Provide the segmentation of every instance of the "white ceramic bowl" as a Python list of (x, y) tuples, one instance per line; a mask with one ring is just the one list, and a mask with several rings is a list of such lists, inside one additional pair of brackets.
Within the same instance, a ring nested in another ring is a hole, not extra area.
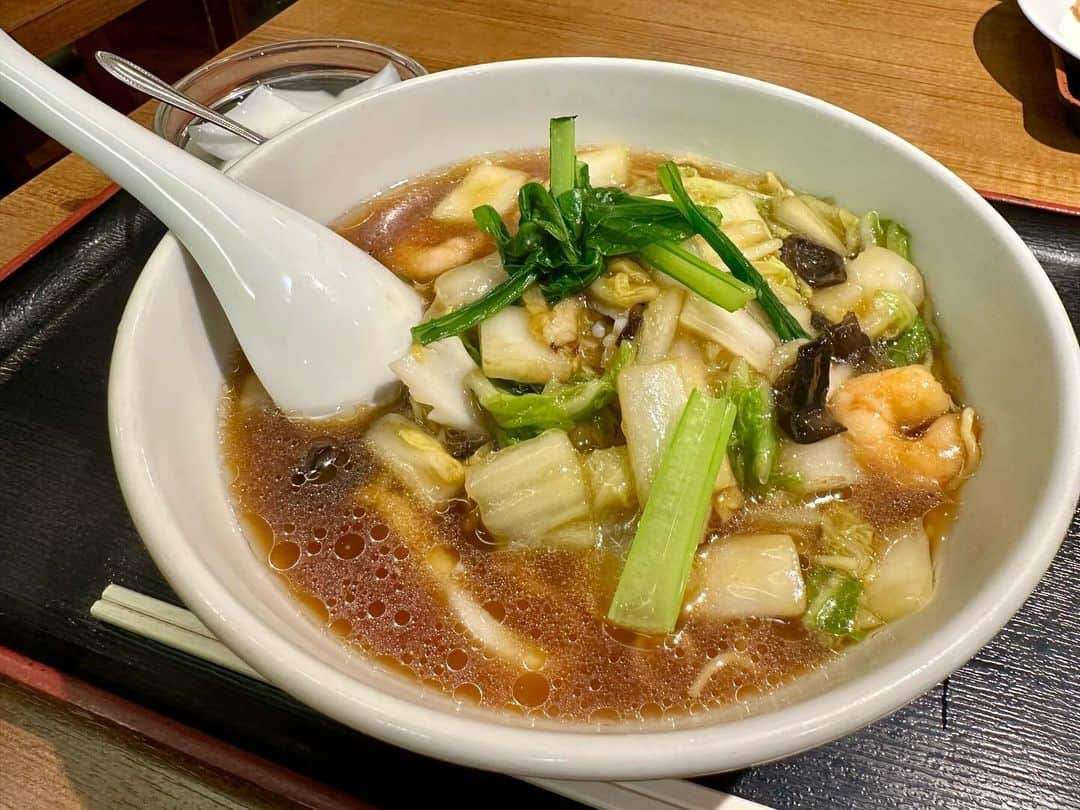
[(938, 557), (937, 594), (929, 608), (886, 629), (830, 667), (744, 709), (717, 713), (674, 730), (574, 725), (530, 727), (524, 721), (462, 706), (348, 653), (297, 609), (265, 565), (254, 557), (234, 518), (219, 465), (218, 426), (222, 371), (236, 344), (210, 292), (173, 237), (165, 237), (145, 268), (121, 322), (111, 370), (109, 408), (115, 462), (128, 506), (150, 552), (179, 595), (224, 642), (272, 682), (324, 713), (388, 742), (466, 765), (514, 773), (565, 778), (644, 779), (716, 772), (779, 758), (839, 737), (909, 702), (963, 664), (1004, 625), (1033, 589), (1060, 544), (1080, 490), (1080, 354), (1066, 314), (1043, 271), (1015, 233), (971, 188), (920, 151), (874, 125), (820, 101), (751, 79), (675, 64), (603, 59), (515, 61), (455, 70), (415, 80), (320, 115), (279, 136), (234, 168), (235, 177), (328, 224), (358, 202), (400, 181), (482, 152), (544, 146), (549, 116), (577, 113), (579, 143), (618, 141), (653, 150), (692, 152), (751, 169), (773, 169), (799, 188), (834, 196), (855, 210), (874, 208), (908, 225), (967, 396), (985, 420), (985, 461), (965, 490), (961, 516)]

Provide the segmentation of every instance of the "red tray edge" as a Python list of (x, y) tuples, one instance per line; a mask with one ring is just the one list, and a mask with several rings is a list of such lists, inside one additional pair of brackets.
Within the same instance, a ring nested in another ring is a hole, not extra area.
[(193, 758), (213, 769), (228, 774), (311, 810), (371, 810), (372, 806), (342, 792), (96, 687), (0, 645), (0, 676), (42, 694), (85, 711), (113, 725), (134, 733), (154, 743)]
[(0, 267), (0, 282), (18, 269), (102, 205), (119, 191), (120, 187), (113, 183), (94, 196), (86, 200), (81, 206), (66, 217), (57, 225), (45, 233), (5, 264)]

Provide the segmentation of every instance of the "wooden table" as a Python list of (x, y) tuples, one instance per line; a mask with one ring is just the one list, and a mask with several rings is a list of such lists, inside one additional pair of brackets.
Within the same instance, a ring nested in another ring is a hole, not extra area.
[(102, 26), (140, 4), (144, 0), (4, 0), (0, 5), (0, 28), (7, 32), (28, 50), (40, 57), (47, 56)]
[[(235, 49), (276, 40), (316, 36), (338, 36), (378, 41), (405, 51), (432, 70), (495, 60), (554, 55), (607, 55), (678, 61), (720, 68), (782, 84), (836, 103), (891, 129), (931, 153), (984, 193), (1080, 209), (1080, 138), (1068, 129), (1056, 102), (1049, 47), (1019, 13), (1015, 0), (917, 0), (887, 4), (874, 0), (733, 0), (707, 4), (694, 0), (608, 0), (602, 4), (583, 0), (504, 0), (499, 3), (476, 0), (301, 0), (236, 44)], [(98, 203), (109, 182), (79, 158), (70, 157), (0, 201), (0, 273), (54, 229)], [(132, 114), (142, 123), (149, 123), (150, 104)]]
[[(532, 807), (539, 801), (523, 783), (455, 768), (400, 751), (338, 726), (261, 683), (240, 678), (93, 621), (87, 610), (109, 580), (170, 601), (175, 598), (141, 545), (109, 468), (104, 391), (116, 324), (135, 278), (162, 230), (124, 194), (0, 287), (0, 458), (9, 459), (0, 497), (0, 642), (36, 662), (0, 652), (0, 807), (112, 806), (126, 798), (145, 807), (303, 802), (337, 810), (350, 806), (348, 793), (382, 805), (421, 806), (444, 804), (446, 796), (483, 796), (485, 803)], [(969, 40), (990, 22), (994, 46), (1042, 60), (1046, 49), (1009, 6), (970, 1), (946, 23), (915, 25), (938, 11), (930, 5), (881, 6), (891, 20), (869, 20), (877, 6), (862, 2), (784, 5), (787, 15), (820, 21), (816, 39), (780, 21), (770, 41), (765, 26), (744, 16), (768, 13), (767, 4), (729, 3), (722, 12), (671, 2), (648, 23), (640, 0), (615, 0), (607, 5), (623, 15), (617, 26), (585, 5), (575, 18), (566, 2), (481, 4), (304, 0), (243, 43), (332, 32), (386, 41), (436, 69), (475, 60), (550, 52), (655, 55), (723, 65), (777, 80), (782, 69), (792, 71), (787, 84), (823, 94), (904, 132), (986, 189), (1076, 196), (1076, 153), (1045, 147), (1046, 133), (1058, 125), (1053, 107), (1015, 100), (982, 69)], [(992, 643), (946, 683), (894, 715), (837, 742), (768, 766), (712, 777), (713, 786), (778, 806), (875, 809), (881, 806), (1078, 807), (1071, 768), (1080, 738), (1076, 701), (1079, 640), (1080, 515), (1036, 595)], [(103, 188), (105, 181), (72, 158), (0, 204), (0, 245), (20, 223), (34, 239)], [(999, 206), (1041, 260), (1080, 329), (1080, 231), (1072, 217), (1010, 206)], [(924, 53), (933, 48), (952, 54), (972, 78), (947, 99), (931, 94), (928, 81), (895, 91), (871, 78), (916, 74), (894, 64), (927, 64)], [(1008, 154), (1015, 166), (1060, 164), (1056, 185), (1037, 180), (1035, 169), (1006, 173)], [(6, 684), (6, 677), (67, 703), (63, 708)], [(951, 120), (960, 128), (951, 147), (934, 123)], [(742, 39), (716, 32), (737, 20)], [(117, 734), (116, 726), (141, 729), (138, 738)], [(40, 202), (41, 218), (32, 218), (28, 200)], [(880, 103), (869, 89), (898, 103)], [(693, 18), (694, 28), (670, 21)]]

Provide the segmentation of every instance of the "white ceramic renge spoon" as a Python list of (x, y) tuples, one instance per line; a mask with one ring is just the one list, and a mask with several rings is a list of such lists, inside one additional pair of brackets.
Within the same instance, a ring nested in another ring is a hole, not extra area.
[(324, 417), (363, 404), (383, 401), (397, 384), (387, 364), (405, 354), (411, 343), (409, 328), (420, 320), (422, 304), (418, 295), (379, 262), (331, 230), (235, 182), (85, 93), (17, 45), (8, 35), (0, 31), (0, 101), (75, 152), (88, 159), (149, 208), (184, 244), (210, 283), (255, 373), (280, 409), (307, 417)]

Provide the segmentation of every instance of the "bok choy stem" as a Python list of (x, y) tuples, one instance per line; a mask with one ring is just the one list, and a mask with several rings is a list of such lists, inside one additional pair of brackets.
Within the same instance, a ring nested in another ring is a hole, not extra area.
[(553, 118), (550, 120), (549, 135), (550, 193), (557, 200), (563, 193), (574, 189), (577, 177), (577, 161), (575, 149), (575, 116)]
[(713, 488), (724, 457), (735, 415), (735, 408), (727, 399), (710, 397), (694, 389), (683, 412), (671, 441), (661, 460), (607, 615), (608, 620), (625, 628), (644, 633), (667, 633), (674, 629), (679, 615), (695, 552), (704, 530), (710, 507)]
[(755, 296), (754, 288), (740, 281), (731, 274), (717, 268), (671, 241), (663, 240), (647, 245), (639, 250), (639, 255), (655, 268), (677, 280), (705, 299), (729, 311), (737, 311)]
[(757, 297), (778, 336), (784, 341), (810, 337), (771, 289), (767, 282), (746, 258), (739, 249), (692, 200), (686, 191), (676, 165), (669, 161), (659, 167), (658, 172), (661, 183), (695, 231), (714, 249), (736, 278), (752, 286), (757, 292)]

